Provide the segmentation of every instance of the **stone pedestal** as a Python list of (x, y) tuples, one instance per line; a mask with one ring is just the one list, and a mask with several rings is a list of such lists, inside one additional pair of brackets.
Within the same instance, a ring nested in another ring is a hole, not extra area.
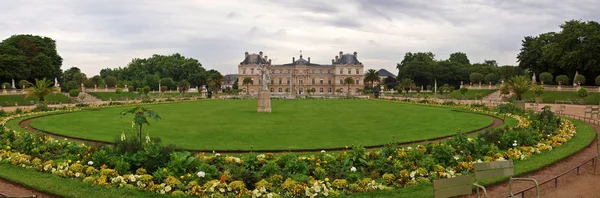
[(258, 94), (258, 101), (257, 112), (266, 112), (270, 113), (271, 112), (270, 93), (268, 90), (260, 90)]

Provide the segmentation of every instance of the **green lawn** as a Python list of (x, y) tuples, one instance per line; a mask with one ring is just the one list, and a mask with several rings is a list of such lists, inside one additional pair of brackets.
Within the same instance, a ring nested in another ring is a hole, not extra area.
[(125, 100), (127, 97), (129, 100), (133, 100), (136, 99), (139, 95), (136, 93), (138, 92), (123, 92), (119, 94), (117, 94), (114, 92), (87, 92), (91, 95), (104, 101), (108, 101), (112, 99), (113, 101), (118, 100)]
[[(37, 103), (39, 98), (35, 97), (30, 97), (26, 99), (23, 97), (26, 95), (21, 94), (17, 94), (15, 95), (0, 95), (0, 106), (15, 106), (15, 103), (18, 103), (19, 106), (32, 105)], [(47, 104), (69, 103), (71, 103), (71, 100), (66, 96), (62, 94), (58, 93), (54, 94), (51, 94), (45, 97), (46, 103)]]
[[(580, 98), (575, 91), (547, 91), (542, 95), (543, 103), (555, 103), (557, 99), (558, 100), (568, 100), (573, 101), (574, 104), (579, 104)], [(600, 104), (600, 93), (596, 92), (588, 92), (588, 96), (585, 99), (586, 104), (589, 104), (596, 105)], [(534, 93), (530, 90), (523, 95), (523, 99), (529, 101), (534, 101), (535, 97), (536, 97)], [(511, 99), (515, 99), (514, 95)]]
[(448, 95), (450, 98), (459, 99), (469, 99), (467, 100), (481, 99), (486, 96), (498, 90), (495, 89), (469, 89), (463, 96), (458, 89)]
[[(343, 147), (347, 145), (376, 145), (394, 142), (414, 141), (455, 134), (457, 130), (468, 131), (484, 127), (492, 123), (492, 119), (486, 116), (462, 112), (456, 112), (451, 109), (430, 107), (381, 101), (353, 100), (272, 100), (273, 113), (256, 113), (256, 100), (212, 100), (150, 105), (163, 119), (158, 121), (152, 121), (149, 133), (154, 137), (160, 137), (164, 143), (172, 143), (182, 148), (215, 150), (254, 149), (294, 149)], [(131, 125), (132, 116), (124, 116), (121, 120), (119, 113), (127, 108), (118, 107), (93, 110), (86, 110), (79, 112), (42, 117), (32, 121), (31, 125), (36, 128), (69, 136), (112, 142), (125, 130), (132, 130)]]

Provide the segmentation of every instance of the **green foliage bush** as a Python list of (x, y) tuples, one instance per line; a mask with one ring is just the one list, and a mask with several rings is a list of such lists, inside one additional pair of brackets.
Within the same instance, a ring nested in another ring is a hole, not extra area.
[(564, 75), (558, 75), (560, 76), (556, 76), (555, 79), (558, 85), (559, 84), (564, 85), (568, 85), (570, 81), (570, 78), (568, 76)]
[(552, 84), (554, 78), (552, 74), (548, 72), (544, 72), (539, 75), (540, 81), (543, 84)]
[(71, 97), (75, 97), (79, 96), (80, 92), (80, 90), (78, 89), (73, 89), (69, 91), (69, 96)]
[(582, 88), (579, 89), (578, 92), (577, 91), (579, 97), (584, 98), (588, 96), (588, 91), (587, 89), (582, 87)]

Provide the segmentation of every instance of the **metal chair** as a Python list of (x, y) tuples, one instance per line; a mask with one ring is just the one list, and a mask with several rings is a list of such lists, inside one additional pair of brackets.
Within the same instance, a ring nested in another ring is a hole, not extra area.
[(472, 192), (472, 187), (471, 178), (468, 174), (464, 176), (459, 176), (452, 178), (436, 180), (433, 181), (434, 193), (434, 198), (442, 198), (453, 197), (463, 195), (468, 195), (469, 197)]
[(480, 198), (479, 188), (482, 188), (483, 190), (484, 197), (487, 198), (487, 193), (485, 189), (482, 185), (478, 184), (479, 181), (484, 179), (498, 177), (502, 177), (509, 176), (509, 193), (511, 197), (516, 197), (512, 192), (512, 184), (513, 180), (518, 180), (531, 181), (535, 183), (536, 187), (536, 197), (539, 198), (539, 186), (538, 182), (534, 179), (530, 178), (513, 178), (514, 171), (513, 162), (511, 161), (500, 161), (498, 162), (476, 163), (474, 165), (476, 182), (473, 185), (477, 186), (477, 197)]
[(558, 110), (557, 113), (560, 114), (565, 114), (565, 112), (566, 106), (564, 105), (560, 105)]

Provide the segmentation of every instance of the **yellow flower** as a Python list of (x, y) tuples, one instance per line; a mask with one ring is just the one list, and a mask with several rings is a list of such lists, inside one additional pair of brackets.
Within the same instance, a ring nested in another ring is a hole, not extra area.
[(71, 160), (66, 161), (69, 163), (71, 163)]
[(163, 168), (163, 172), (167, 172), (167, 169), (165, 168)]
[(325, 178), (325, 181), (328, 182), (329, 180), (329, 178)]
[(346, 146), (344, 147), (347, 149), (350, 147)]
[(320, 166), (320, 163), (316, 163), (316, 166)]
[(11, 149), (11, 147), (9, 146), (5, 147), (8, 149)]
[(184, 179), (185, 176), (180, 176), (181, 179)]

